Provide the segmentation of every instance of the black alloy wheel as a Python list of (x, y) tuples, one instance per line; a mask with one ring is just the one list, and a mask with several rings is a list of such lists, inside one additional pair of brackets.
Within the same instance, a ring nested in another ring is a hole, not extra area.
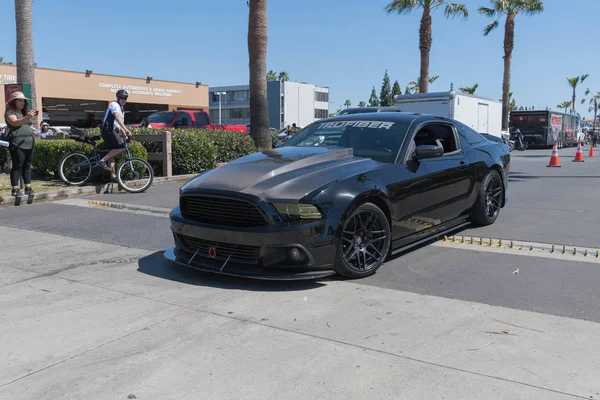
[(493, 170), (488, 173), (483, 180), (480, 191), (473, 212), (473, 220), (476, 224), (484, 226), (493, 224), (499, 215), (503, 198), (504, 189), (500, 175), (497, 171)]
[(382, 264), (386, 259), (390, 245), (390, 227), (387, 217), (380, 208), (371, 203), (365, 203), (351, 213), (344, 222), (338, 247), (338, 254), (336, 266), (336, 270), (340, 275), (350, 278), (362, 278), (373, 274)]

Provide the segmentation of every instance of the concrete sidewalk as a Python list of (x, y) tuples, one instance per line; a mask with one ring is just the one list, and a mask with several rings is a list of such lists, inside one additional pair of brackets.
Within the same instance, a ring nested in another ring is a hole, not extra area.
[(599, 340), (598, 323), (361, 285), (359, 281), (337, 281), (293, 283), (258, 282), (203, 274), (167, 264), (160, 253), (22, 230), (0, 227), (3, 244), (0, 281), (1, 322), (0, 327), (0, 398), (17, 399), (320, 399), (443, 399), (523, 399), (600, 398)]

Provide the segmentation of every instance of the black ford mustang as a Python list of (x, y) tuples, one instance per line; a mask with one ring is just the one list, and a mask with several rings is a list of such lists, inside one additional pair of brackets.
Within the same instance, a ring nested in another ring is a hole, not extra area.
[(360, 278), (374, 273), (389, 256), (471, 223), (486, 225), (493, 224), (506, 201), (510, 155), (505, 145), (487, 139), (464, 124), (451, 119), (408, 113), (368, 113), (334, 117), (317, 121), (299, 132), (279, 148), (242, 157), (219, 168), (204, 172), (188, 182), (180, 190), (180, 204), (171, 211), (170, 222), (176, 245), (164, 253), (168, 259), (193, 268), (225, 274), (266, 279), (291, 279), (318, 278), (337, 273), (345, 277)]

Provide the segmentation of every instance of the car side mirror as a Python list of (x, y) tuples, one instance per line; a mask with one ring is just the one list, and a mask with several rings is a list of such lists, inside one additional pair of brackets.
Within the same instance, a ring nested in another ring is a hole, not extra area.
[(443, 147), (435, 145), (422, 145), (416, 147), (415, 152), (415, 159), (419, 160), (422, 159), (434, 158), (443, 156), (444, 152)]

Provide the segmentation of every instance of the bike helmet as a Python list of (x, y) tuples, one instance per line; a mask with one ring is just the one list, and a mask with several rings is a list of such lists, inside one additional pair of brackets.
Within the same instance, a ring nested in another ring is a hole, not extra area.
[(122, 89), (117, 91), (117, 98), (122, 98), (127, 99), (128, 97), (128, 92), (125, 90)]

